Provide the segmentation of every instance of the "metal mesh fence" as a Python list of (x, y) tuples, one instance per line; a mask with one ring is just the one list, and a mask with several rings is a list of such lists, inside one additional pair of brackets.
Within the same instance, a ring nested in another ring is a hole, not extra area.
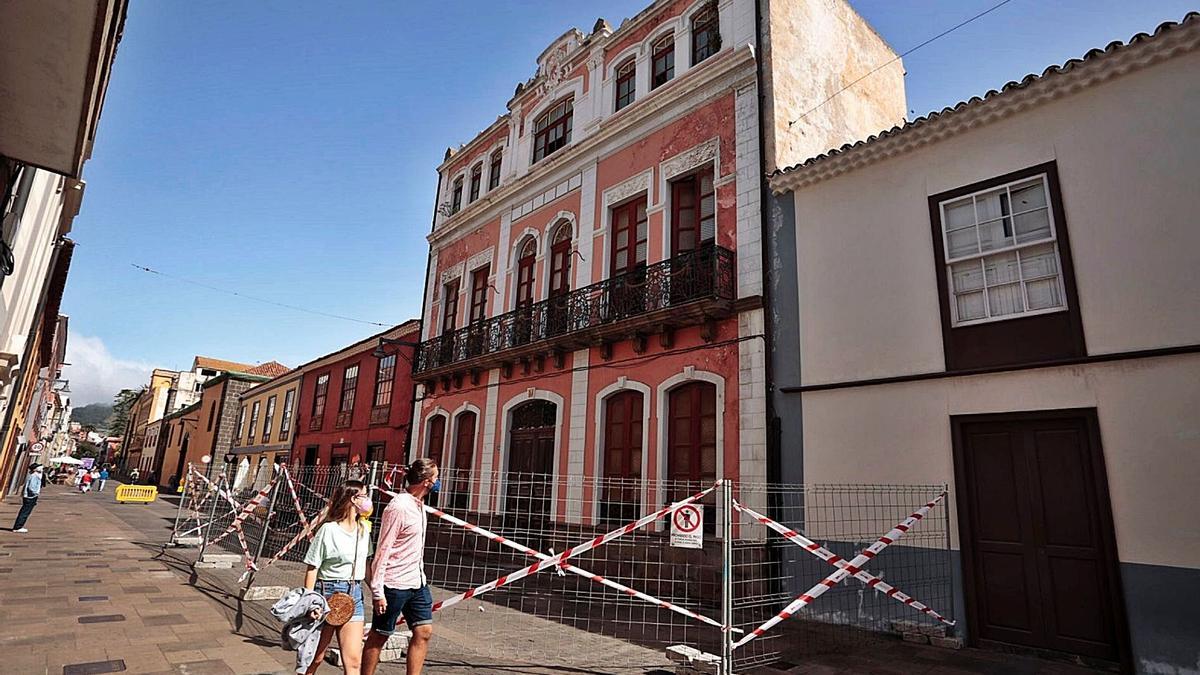
[[(727, 513), (716, 489), (697, 502), (704, 516), (702, 548), (671, 547), (668, 516), (626, 533), (548, 569), (442, 609), (434, 617), (445, 628), (490, 635), (497, 652), (550, 662), (561, 656), (562, 644), (539, 642), (538, 630), (550, 624), (619, 639), (655, 650), (682, 644), (720, 655), (725, 552), (721, 524), (733, 515), (729, 563), (735, 640), (776, 614), (797, 596), (836, 570), (833, 566), (741, 513)], [(482, 472), (447, 468), (441, 471), (442, 491), (425, 499), (428, 505), (472, 524), (473, 530), (429, 514), (424, 568), (438, 601), (450, 599), (536, 563), (539, 555), (555, 556), (625, 526), (654, 511), (711, 486), (698, 483)], [(237, 478), (238, 467), (214, 467), (208, 480), (232, 489), (229, 496), (241, 506), (259, 494), (260, 502), (242, 521), (245, 544), (231, 533), (206, 550), (244, 554), (247, 550), (258, 566), (251, 583), (260, 586), (297, 586), (302, 582), (308, 541), (304, 533), (315, 525), (329, 495), (348, 478), (361, 479), (377, 487), (372, 533), (376, 538), (388, 491), (403, 489), (402, 472), (386, 465), (282, 468)], [(945, 489), (939, 485), (780, 485), (733, 483), (732, 498), (848, 560)], [(734, 667), (745, 669), (822, 652), (846, 650), (883, 637), (895, 620), (929, 624), (934, 620), (852, 578), (832, 588), (802, 612), (734, 651)], [(943, 504), (869, 563), (868, 571), (948, 616), (953, 607), (947, 512)], [(230, 528), (237, 510), (199, 481), (185, 498), (177, 533), (203, 524), (206, 542)]]

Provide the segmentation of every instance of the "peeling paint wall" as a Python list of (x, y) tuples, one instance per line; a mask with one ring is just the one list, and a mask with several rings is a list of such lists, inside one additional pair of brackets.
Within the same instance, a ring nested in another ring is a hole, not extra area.
[[(763, 0), (762, 57), (767, 65), (764, 86), (765, 167), (768, 174), (778, 168), (796, 164), (842, 144), (865, 137), (903, 122), (906, 114), (903, 64), (899, 59), (856, 83), (861, 77), (898, 56), (890, 47), (845, 0)], [(852, 87), (833, 95), (854, 82)]]

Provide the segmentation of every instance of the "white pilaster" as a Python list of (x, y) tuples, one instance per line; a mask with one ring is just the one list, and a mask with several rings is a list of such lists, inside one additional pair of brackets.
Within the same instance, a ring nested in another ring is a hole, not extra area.
[(480, 511), (487, 512), (488, 507), (491, 503), (491, 493), (494, 482), (493, 478), (496, 468), (493, 461), (496, 448), (497, 412), (499, 389), (499, 369), (493, 368), (488, 371), (488, 382), (483, 424), (482, 443), (482, 449), (480, 459), (480, 473), (478, 502)]
[(596, 191), (597, 187), (597, 164), (592, 163), (582, 171), (582, 181), (580, 201), (580, 211), (575, 234), (579, 255), (572, 262), (575, 271), (573, 288), (578, 289), (593, 283), (593, 252)]
[(761, 212), (761, 166), (759, 148), (759, 137), (757, 85), (751, 84), (736, 91), (735, 108), (735, 152), (737, 207), (736, 241), (737, 253), (738, 297), (748, 297), (763, 294)]
[(764, 310), (760, 308), (742, 312), (738, 318), (738, 333), (740, 338), (750, 338), (739, 341), (739, 372), (738, 376), (739, 394), (739, 419), (740, 477), (743, 482), (760, 483), (766, 481), (767, 451), (765, 353), (764, 342), (761, 337), (750, 337), (763, 335), (765, 328)]
[(566, 475), (568, 476), (566, 517), (569, 522), (578, 523), (582, 518), (582, 510), (584, 467), (584, 450), (586, 435), (588, 428), (588, 375), (589, 351), (585, 349), (574, 351), (572, 361), (572, 383), (568, 437), (568, 458)]

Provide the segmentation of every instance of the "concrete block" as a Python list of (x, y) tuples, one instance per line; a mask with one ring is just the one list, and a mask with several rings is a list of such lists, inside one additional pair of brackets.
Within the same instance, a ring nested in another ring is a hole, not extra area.
[(963, 642), (962, 638), (954, 637), (940, 637), (932, 636), (929, 638), (931, 644), (938, 647), (957, 650), (963, 648)]
[(907, 632), (902, 635), (904, 640), (905, 641), (920, 644), (928, 644), (931, 638), (923, 633)]
[(256, 601), (265, 600), (273, 602), (281, 598), (289, 589), (287, 586), (253, 586), (243, 591), (243, 600), (252, 601)]
[(198, 569), (232, 569), (234, 564), (226, 562), (209, 562), (201, 560), (195, 563), (194, 567)]
[(675, 663), (690, 663), (693, 659), (702, 654), (699, 650), (686, 645), (673, 645), (667, 647), (665, 650), (667, 658)]
[(216, 553), (205, 553), (201, 558), (202, 562), (222, 563), (227, 562), (231, 564), (239, 563), (242, 559), (241, 555), (236, 554)]
[(173, 539), (170, 545), (176, 547), (199, 547), (202, 542), (202, 538), (198, 536), (185, 536)]

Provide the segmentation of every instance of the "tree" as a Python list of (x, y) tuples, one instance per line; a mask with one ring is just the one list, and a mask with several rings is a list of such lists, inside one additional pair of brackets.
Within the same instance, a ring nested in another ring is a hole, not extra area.
[(107, 433), (111, 436), (122, 436), (125, 432), (130, 412), (143, 390), (123, 389), (114, 396), (113, 411), (107, 421)]

